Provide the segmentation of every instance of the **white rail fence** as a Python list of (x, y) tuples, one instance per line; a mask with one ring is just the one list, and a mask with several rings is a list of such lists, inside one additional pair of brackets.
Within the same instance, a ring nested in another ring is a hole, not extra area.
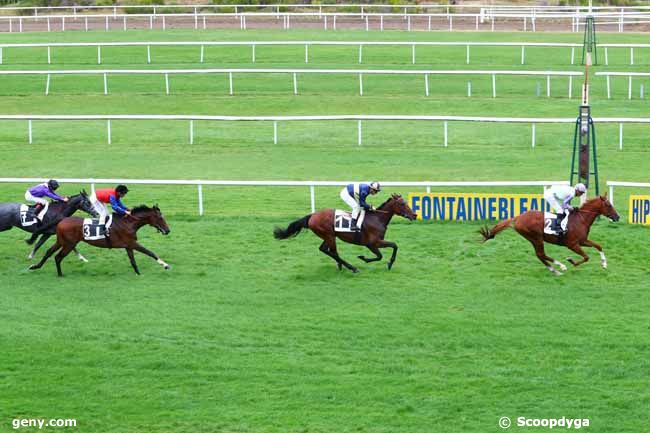
[[(633, 77), (650, 77), (650, 72), (598, 72), (594, 75), (599, 76), (605, 76), (606, 80), (607, 98), (611, 100), (611, 77), (615, 77), (619, 76), (628, 78), (628, 99), (632, 99), (633, 91)], [(645, 97), (645, 88), (643, 84), (640, 87), (640, 92), (639, 97), (644, 100)]]
[[(433, 31), (437, 20), (443, 22), (436, 30), (454, 31), (454, 19), (458, 27), (461, 22), (466, 30), (468, 25), (478, 31), (481, 24), (487, 19), (490, 23), (490, 30), (496, 31), (496, 20), (501, 20), (507, 30), (512, 30), (511, 21), (522, 20), (522, 31), (537, 31), (537, 21), (553, 24), (556, 31), (558, 22), (566, 23), (567, 29), (573, 32), (580, 32), (586, 13), (538, 13), (534, 12), (494, 13), (487, 15), (482, 13), (380, 13), (308, 12), (304, 13), (290, 12), (271, 12), (213, 13), (199, 12), (197, 7), (194, 13), (136, 14), (117, 13), (91, 14), (68, 14), (21, 16), (0, 16), (0, 24), (10, 32), (23, 32), (28, 22), (41, 31), (41, 22), (46, 21), (48, 31), (52, 31), (55, 22), (60, 22), (60, 31), (66, 31), (66, 23), (74, 23), (84, 20), (83, 30), (90, 30), (89, 19), (91, 24), (99, 22), (106, 31), (111, 30), (116, 21), (121, 23), (120, 28), (126, 31), (129, 27), (127, 21), (149, 22), (149, 29), (159, 28), (165, 31), (172, 19), (177, 24), (189, 21), (195, 30), (208, 28), (208, 19), (212, 19), (211, 25), (224, 24), (214, 22), (218, 18), (230, 18), (243, 30), (248, 29), (247, 20), (260, 19), (267, 24), (271, 19), (282, 20), (282, 28), (286, 30), (291, 29), (291, 20), (307, 19), (321, 21), (324, 29), (337, 30), (337, 21), (345, 20), (348, 27), (350, 22), (361, 23), (368, 32), (372, 29), (383, 31), (385, 21), (407, 22), (403, 30), (410, 31), (416, 28), (416, 24), (420, 23), (419, 29)], [(597, 26), (615, 26), (619, 32), (624, 32), (626, 27), (650, 22), (650, 12), (623, 11), (616, 12), (593, 13)]]
[(650, 188), (650, 183), (637, 182), (615, 181), (607, 181), (607, 185), (609, 189), (608, 197), (611, 203), (614, 204), (614, 195), (615, 187), (639, 188)]
[[(531, 124), (531, 147), (535, 149), (537, 137), (536, 124), (572, 124), (576, 123), (576, 118), (516, 118), (494, 117), (458, 116), (381, 115), (280, 116), (221, 116), (199, 115), (4, 115), (0, 114), (0, 121), (27, 121), (28, 144), (33, 144), (33, 121), (106, 121), (107, 133), (107, 143), (112, 144), (112, 121), (129, 120), (185, 121), (189, 121), (189, 144), (194, 144), (196, 137), (195, 121), (262, 122), (273, 122), (273, 145), (279, 142), (278, 127), (278, 122), (333, 121), (357, 121), (357, 145), (362, 146), (362, 122), (391, 121), (414, 121), (441, 122), (443, 126), (443, 147), (449, 147), (449, 122), (510, 123)], [(593, 118), (595, 124), (619, 124), (619, 150), (623, 150), (623, 125), (627, 123), (638, 124), (650, 123), (650, 118)]]
[[(318, 74), (357, 75), (359, 82), (359, 95), (364, 96), (363, 75), (421, 75), (424, 79), (424, 92), (427, 97), (430, 93), (429, 75), (453, 75), (476, 76), (487, 75), (492, 77), (492, 97), (496, 99), (496, 76), (544, 76), (546, 80), (546, 96), (551, 97), (551, 77), (569, 77), (568, 98), (572, 98), (573, 78), (582, 76), (583, 72), (557, 71), (516, 71), (494, 70), (399, 70), (377, 69), (268, 69), (264, 68), (256, 69), (205, 69), (146, 69), (142, 70), (132, 69), (99, 69), (77, 70), (0, 70), (0, 75), (47, 75), (45, 86), (45, 95), (49, 95), (51, 75), (103, 75), (103, 94), (108, 95), (108, 75), (163, 75), (165, 83), (165, 94), (170, 95), (169, 75), (212, 74), (228, 74), (229, 94), (234, 96), (234, 89), (233, 78), (234, 74), (290, 74), (293, 78), (293, 94), (298, 95), (298, 74)], [(471, 85), (468, 84), (468, 96), (471, 96)]]
[[(433, 42), (411, 41), (195, 41), (151, 42), (102, 42), (80, 43), (34, 43), (0, 44), (0, 64), (5, 64), (3, 52), (9, 49), (14, 50), (24, 48), (45, 48), (47, 52), (47, 64), (52, 64), (52, 48), (96, 47), (97, 53), (97, 64), (102, 64), (102, 49), (110, 47), (146, 47), (146, 61), (149, 65), (152, 60), (151, 47), (199, 47), (198, 54), (199, 63), (205, 63), (205, 47), (248, 46), (251, 51), (251, 62), (256, 64), (257, 56), (257, 47), (278, 46), (304, 46), (304, 63), (310, 63), (310, 48), (314, 46), (346, 46), (358, 47), (358, 64), (363, 63), (363, 47), (384, 46), (411, 47), (409, 59), (411, 64), (416, 64), (416, 48), (423, 47), (465, 47), (465, 63), (470, 65), (470, 47), (519, 47), (521, 51), (520, 61), (524, 66), (526, 57), (526, 48), (538, 47), (547, 48), (571, 48), (570, 64), (575, 65), (575, 48), (582, 48), (581, 44), (568, 43), (506, 42)], [(619, 48), (650, 47), (650, 44), (615, 44)], [(601, 48), (611, 45), (600, 44)]]
[[(203, 186), (240, 187), (308, 187), (310, 191), (310, 208), (312, 213), (316, 211), (315, 187), (341, 187), (357, 181), (262, 181), (252, 180), (248, 181), (240, 180), (159, 180), (125, 179), (57, 178), (58, 183), (89, 184), (93, 193), (97, 184), (106, 185), (127, 184), (131, 185), (196, 186), (198, 195), (198, 214), (203, 216), (205, 212)], [(568, 181), (463, 181), (459, 182), (449, 181), (402, 181), (398, 182), (382, 181), (382, 185), (386, 187), (403, 187), (426, 188), (426, 192), (431, 192), (432, 187), (523, 187), (536, 186), (546, 188), (553, 185), (568, 185)], [(0, 178), (0, 183), (35, 183), (48, 181), (43, 178)]]

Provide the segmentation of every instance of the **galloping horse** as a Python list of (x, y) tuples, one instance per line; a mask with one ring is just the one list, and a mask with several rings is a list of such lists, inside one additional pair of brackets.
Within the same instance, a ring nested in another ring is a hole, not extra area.
[(78, 243), (82, 241), (100, 248), (125, 248), (135, 273), (139, 275), (140, 273), (134, 258), (133, 249), (151, 257), (166, 269), (170, 269), (169, 265), (160, 259), (156, 254), (137, 243), (137, 231), (145, 225), (151, 225), (164, 235), (168, 235), (170, 230), (157, 205), (152, 208), (143, 205), (132, 209), (131, 216), (115, 216), (110, 232), (110, 238), (91, 240), (84, 239), (84, 219), (73, 217), (65, 218), (56, 227), (57, 241), (46, 253), (39, 263), (33, 265), (28, 269), (33, 270), (41, 268), (51, 255), (60, 249), (61, 251), (56, 255), (55, 259), (58, 275), (63, 276), (61, 269), (61, 262)]
[(498, 233), (510, 227), (513, 222), (516, 231), (531, 242), (539, 259), (549, 271), (557, 275), (563, 275), (549, 263), (559, 266), (562, 271), (566, 271), (567, 267), (560, 262), (546, 255), (544, 249), (544, 242), (565, 246), (581, 256), (582, 260), (577, 262), (570, 258), (566, 259), (576, 267), (590, 260), (588, 256), (583, 250), (581, 246), (594, 247), (599, 251), (601, 258), (601, 264), (603, 268), (607, 268), (607, 261), (602, 246), (588, 239), (590, 227), (599, 215), (603, 215), (614, 221), (618, 221), (620, 217), (608, 199), (604, 195), (587, 201), (578, 209), (573, 211), (569, 216), (567, 227), (568, 231), (565, 236), (552, 235), (544, 233), (544, 213), (539, 211), (528, 211), (517, 217), (500, 222), (491, 229), (486, 226), (480, 230), (484, 242), (495, 237)]
[[(40, 235), (42, 235), (39, 241), (30, 254), (28, 258), (32, 259), (36, 251), (48, 238), (55, 234), (56, 226), (63, 218), (72, 216), (76, 211), (80, 209), (92, 216), (98, 217), (85, 191), (81, 191), (80, 194), (70, 197), (68, 202), (59, 201), (51, 203), (42, 223), (24, 227), (21, 222), (20, 211), (21, 203), (0, 203), (0, 232), (8, 230), (13, 227), (17, 227), (27, 232), (33, 233), (31, 238), (26, 242), (31, 245)], [(86, 261), (80, 253), (75, 248), (74, 251), (82, 261)]]
[(274, 228), (274, 237), (280, 240), (295, 236), (304, 228), (308, 228), (323, 240), (320, 246), (320, 251), (334, 259), (340, 271), (343, 266), (355, 273), (360, 272), (357, 268), (342, 259), (337, 252), (336, 237), (348, 243), (365, 246), (375, 254), (375, 258), (358, 257), (367, 263), (381, 260), (383, 256), (378, 249), (389, 247), (393, 249), (392, 255), (387, 265), (389, 271), (396, 259), (398, 246), (394, 243), (384, 239), (387, 228), (393, 216), (398, 215), (413, 221), (417, 217), (400, 195), (394, 194), (374, 212), (367, 212), (361, 232), (334, 232), (335, 209), (325, 209), (306, 216), (289, 224), (288, 229)]

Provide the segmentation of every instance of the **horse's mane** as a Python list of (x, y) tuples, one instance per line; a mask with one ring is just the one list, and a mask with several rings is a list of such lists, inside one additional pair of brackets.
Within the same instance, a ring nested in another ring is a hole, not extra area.
[(153, 210), (154, 209), (150, 208), (146, 205), (142, 204), (133, 208), (131, 211), (133, 214), (140, 213)]
[(387, 200), (378, 207), (378, 209), (382, 209), (385, 206), (390, 202), (396, 199), (401, 197), (401, 195), (397, 194), (392, 194)]
[[(598, 196), (588, 200), (578, 209), (590, 209), (594, 207), (600, 206), (600, 202), (601, 202), (603, 201), (603, 197)], [(596, 206), (596, 202), (599, 202), (597, 205)]]

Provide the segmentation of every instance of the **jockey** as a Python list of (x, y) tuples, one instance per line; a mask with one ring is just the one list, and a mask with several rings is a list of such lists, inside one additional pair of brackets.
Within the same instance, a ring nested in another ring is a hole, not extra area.
[(352, 211), (352, 231), (360, 231), (361, 227), (358, 222), (363, 220), (361, 211), (374, 210), (373, 206), (366, 203), (366, 198), (370, 195), (374, 195), (381, 191), (380, 183), (374, 181), (369, 184), (361, 183), (353, 183), (348, 185), (341, 190), (340, 196), (343, 201), (351, 207)]
[(44, 198), (47, 197), (55, 201), (62, 201), (67, 202), (69, 198), (60, 196), (54, 192), (59, 187), (59, 183), (55, 180), (52, 179), (47, 182), (39, 184), (28, 189), (25, 193), (25, 198), (28, 202), (32, 202), (36, 204), (35, 208), (35, 212), (37, 215), (38, 220), (42, 222), (45, 215), (49, 207), (49, 202)]
[(556, 221), (561, 221), (561, 231), (566, 234), (569, 213), (574, 209), (571, 205), (571, 200), (575, 197), (579, 197), (586, 193), (586, 185), (579, 183), (573, 187), (565, 185), (556, 185), (546, 190), (544, 194), (545, 201), (549, 204), (553, 211), (557, 212), (557, 217)]
[(99, 189), (94, 192), (90, 197), (90, 201), (98, 215), (100, 224), (105, 224), (107, 230), (107, 234), (112, 221), (112, 219), (109, 220), (109, 216), (106, 204), (110, 204), (113, 211), (119, 215), (131, 215), (130, 210), (120, 201), (129, 191), (125, 185), (119, 185), (115, 188)]

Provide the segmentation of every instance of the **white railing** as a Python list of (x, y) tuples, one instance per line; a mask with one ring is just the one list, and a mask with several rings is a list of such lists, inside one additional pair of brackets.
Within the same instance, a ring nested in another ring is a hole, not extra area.
[(608, 197), (613, 206), (614, 202), (614, 188), (617, 187), (643, 188), (650, 188), (650, 183), (637, 182), (615, 181), (607, 181), (607, 185), (609, 189)]
[[(315, 193), (315, 187), (341, 187), (357, 181), (282, 181), (230, 180), (159, 180), (123, 179), (57, 178), (58, 183), (89, 184), (93, 193), (97, 184), (108, 185), (124, 184), (137, 185), (158, 185), (197, 186), (199, 215), (204, 215), (204, 205), (203, 186), (278, 187), (310, 187), (310, 206), (312, 214), (316, 210)], [(426, 192), (431, 192), (431, 187), (506, 187), (511, 186), (515, 187), (540, 186), (544, 188), (554, 185), (568, 185), (568, 181), (399, 181), (395, 182), (389, 181), (382, 181), (382, 185), (386, 187), (407, 187), (426, 188)], [(44, 182), (48, 180), (43, 178), (0, 178), (0, 183), (33, 183)]]
[[(611, 76), (619, 76), (628, 77), (628, 99), (632, 99), (633, 77), (650, 77), (650, 72), (596, 72), (595, 75), (598, 76), (605, 76), (606, 80), (607, 98), (611, 100)], [(644, 98), (644, 87), (645, 86), (641, 85), (640, 90), (640, 98)]]
[[(479, 30), (480, 24), (487, 18), (490, 22), (490, 30), (495, 31), (497, 18), (509, 22), (514, 19), (522, 20), (524, 31), (529, 31), (528, 25), (534, 33), (537, 29), (536, 22), (546, 20), (553, 22), (564, 21), (570, 22), (569, 27), (571, 32), (579, 32), (586, 14), (582, 13), (499, 13), (487, 15), (480, 13), (423, 13), (419, 14), (407, 13), (373, 13), (315, 12), (299, 13), (279, 12), (207, 13), (196, 10), (195, 13), (135, 14), (75, 14), (19, 16), (0, 16), (0, 23), (8, 25), (8, 32), (24, 32), (24, 23), (31, 21), (35, 23), (46, 21), (48, 31), (52, 31), (52, 20), (60, 21), (60, 31), (66, 31), (66, 23), (76, 22), (80, 19), (84, 20), (83, 30), (89, 31), (89, 20), (102, 21), (106, 30), (110, 30), (114, 21), (122, 21), (122, 30), (128, 30), (127, 19), (136, 20), (148, 20), (150, 29), (154, 29), (154, 21), (160, 21), (160, 28), (166, 31), (168, 20), (175, 19), (177, 23), (186, 20), (193, 22), (194, 29), (207, 28), (207, 18), (231, 18), (239, 22), (240, 29), (247, 30), (247, 19), (262, 18), (268, 20), (282, 18), (282, 29), (291, 29), (291, 19), (311, 19), (322, 20), (324, 29), (337, 30), (337, 18), (351, 20), (365, 24), (366, 31), (371, 31), (371, 23), (376, 30), (384, 31), (384, 20), (389, 19), (406, 21), (406, 30), (411, 32), (414, 23), (421, 22), (421, 30), (434, 30), (432, 20), (437, 19), (444, 23), (438, 30), (454, 31), (454, 21), (474, 22), (474, 30)], [(624, 11), (616, 13), (594, 13), (596, 25), (616, 25), (619, 32), (623, 32), (626, 25), (644, 24), (650, 19), (650, 13), (629, 12)], [(512, 24), (509, 24), (508, 30), (512, 30)]]
[[(279, 140), (278, 131), (278, 122), (307, 121), (357, 121), (357, 144), (362, 146), (362, 121), (430, 121), (443, 122), (443, 146), (448, 148), (449, 122), (519, 123), (526, 123), (531, 124), (531, 147), (536, 148), (536, 124), (555, 123), (575, 124), (576, 118), (522, 118), (500, 117), (458, 116), (388, 115), (332, 115), (302, 116), (224, 116), (202, 115), (4, 115), (0, 114), (0, 120), (11, 121), (27, 121), (28, 144), (33, 144), (33, 121), (107, 121), (107, 143), (112, 144), (112, 121), (121, 120), (140, 120), (189, 121), (189, 144), (194, 144), (196, 136), (195, 121), (212, 121), (273, 122), (273, 144), (277, 144)], [(638, 124), (650, 123), (650, 118), (603, 118), (593, 118), (595, 124), (605, 124), (610, 123), (619, 125), (619, 150), (623, 150), (623, 125), (627, 123)]]
[[(575, 65), (575, 49), (582, 47), (582, 44), (570, 43), (504, 42), (452, 42), (404, 41), (193, 41), (155, 42), (104, 42), (68, 43), (0, 43), (0, 64), (4, 64), (3, 50), (25, 48), (47, 48), (47, 64), (52, 64), (52, 48), (67, 47), (97, 47), (97, 64), (102, 64), (102, 48), (111, 47), (147, 47), (146, 60), (149, 65), (152, 59), (151, 47), (199, 47), (199, 63), (204, 63), (205, 55), (205, 47), (224, 46), (248, 46), (251, 50), (251, 62), (256, 64), (256, 46), (304, 46), (304, 63), (309, 63), (310, 59), (309, 49), (313, 46), (351, 46), (358, 47), (358, 64), (363, 63), (363, 48), (369, 46), (402, 46), (411, 48), (410, 62), (416, 65), (416, 47), (445, 47), (452, 46), (465, 47), (465, 63), (470, 65), (470, 47), (521, 47), (521, 65), (525, 64), (525, 48), (530, 47), (571, 48), (570, 63)], [(646, 44), (616, 44), (615, 47), (640, 47)]]
[[(424, 77), (424, 85), (425, 95), (429, 97), (429, 75), (488, 75), (492, 77), (492, 97), (496, 99), (496, 79), (497, 75), (510, 76), (546, 76), (546, 90), (547, 98), (551, 96), (550, 78), (556, 76), (569, 77), (568, 98), (572, 98), (573, 76), (582, 76), (583, 72), (559, 71), (535, 71), (477, 70), (413, 70), (365, 69), (270, 69), (266, 68), (252, 69), (241, 68), (209, 69), (204, 69), (98, 69), (76, 70), (0, 70), (0, 75), (46, 75), (45, 95), (49, 95), (51, 75), (102, 75), (104, 84), (104, 94), (108, 95), (108, 75), (164, 75), (166, 95), (170, 94), (169, 75), (192, 74), (227, 74), (229, 82), (229, 94), (234, 96), (233, 74), (289, 74), (293, 76), (293, 94), (298, 95), (298, 74), (319, 74), (358, 75), (359, 83), (359, 95), (363, 97), (363, 75), (420, 75)], [(471, 96), (471, 87), (468, 87), (468, 96)]]

